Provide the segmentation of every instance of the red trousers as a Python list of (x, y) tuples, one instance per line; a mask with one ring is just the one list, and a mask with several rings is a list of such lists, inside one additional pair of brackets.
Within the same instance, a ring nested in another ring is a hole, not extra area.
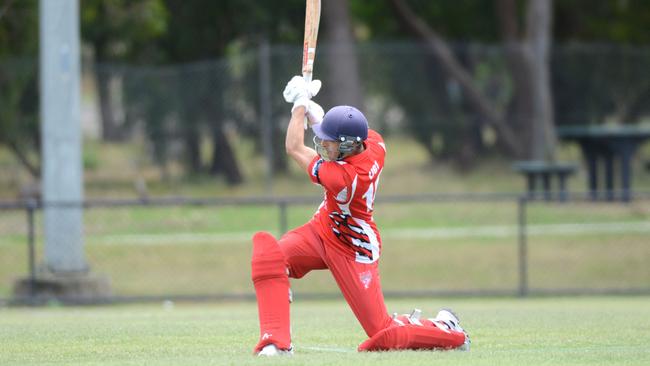
[(289, 303), (288, 296), (289, 285), (287, 275), (291, 278), (301, 278), (312, 270), (329, 269), (356, 317), (369, 337), (392, 324), (392, 319), (388, 316), (381, 288), (377, 262), (370, 264), (357, 263), (350, 255), (330, 244), (325, 243), (318, 233), (318, 223), (311, 221), (306, 224), (287, 233), (278, 241), (266, 233), (257, 233), (254, 238), (253, 268), (252, 275), (257, 297), (260, 325), (260, 339), (253, 352), (258, 352), (267, 344), (272, 343), (281, 348), (289, 348), (291, 344)]
[(300, 278), (312, 270), (329, 269), (348, 304), (368, 336), (370, 337), (391, 324), (392, 320), (388, 313), (384, 302), (377, 262), (370, 264), (358, 263), (347, 254), (335, 248), (333, 244), (326, 244), (318, 234), (318, 222), (311, 221), (306, 224), (285, 234), (279, 241), (279, 245), (284, 255), (289, 272), (289, 278)]
[(289, 302), (288, 295), (289, 285), (287, 275), (291, 278), (301, 278), (312, 270), (329, 269), (351, 309), (370, 339), (362, 344), (358, 350), (454, 348), (464, 343), (465, 337), (463, 333), (440, 329), (432, 323), (418, 326), (411, 325), (397, 326), (387, 312), (381, 287), (378, 269), (378, 262), (367, 264), (357, 262), (348, 254), (339, 249), (333, 244), (326, 243), (318, 234), (317, 222), (311, 221), (303, 226), (288, 232), (277, 242), (269, 233), (259, 233), (254, 237), (253, 270), (252, 276), (257, 295), (260, 324), (260, 339), (253, 352), (258, 352), (266, 345), (271, 343), (284, 349), (291, 347)]

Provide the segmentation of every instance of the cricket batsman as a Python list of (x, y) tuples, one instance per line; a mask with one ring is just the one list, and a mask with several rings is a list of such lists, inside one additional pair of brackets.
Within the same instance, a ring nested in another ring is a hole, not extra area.
[[(380, 282), (378, 265), (381, 252), (381, 237), (373, 218), (374, 202), (387, 150), (381, 135), (368, 127), (368, 123), (363, 113), (354, 107), (342, 105), (334, 107), (325, 114), (322, 108), (310, 99), (320, 91), (321, 84), (319, 80), (308, 82), (301, 76), (295, 76), (287, 84), (283, 94), (286, 101), (293, 104), (285, 142), (287, 154), (306, 172), (312, 182), (323, 187), (324, 199), (314, 216), (304, 225), (288, 232), (278, 240), (267, 232), (258, 232), (253, 236), (252, 277), (257, 299), (260, 328), (260, 338), (254, 349), (255, 354), (262, 356), (289, 355), (293, 353), (290, 330), (290, 308), (291, 296), (289, 278), (300, 279), (312, 270), (330, 270), (345, 299), (369, 338), (358, 346), (359, 351), (399, 350), (406, 349), (454, 349), (469, 350), (470, 339), (454, 313), (446, 309), (441, 310), (435, 318), (421, 319), (419, 309), (410, 314), (389, 316), (385, 304)], [(305, 145), (303, 124), (306, 117), (313, 132), (314, 149)]]

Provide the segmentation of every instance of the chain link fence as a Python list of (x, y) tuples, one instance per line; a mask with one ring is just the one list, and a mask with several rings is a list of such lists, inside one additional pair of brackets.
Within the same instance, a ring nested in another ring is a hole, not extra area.
[[(147, 155), (166, 173), (174, 161), (192, 173), (203, 171), (222, 172), (237, 181), (237, 166), (242, 164), (231, 150), (238, 140), (234, 136), (259, 144), (258, 150), (268, 157), (272, 172), (286, 170), (283, 141), (289, 109), (280, 94), (289, 78), (298, 72), (300, 48), (263, 44), (259, 49), (237, 52), (222, 60), (163, 67), (140, 67), (105, 64), (94, 66), (97, 77), (101, 111), (104, 131), (117, 130), (122, 138), (141, 138), (148, 144)], [(476, 159), (487, 151), (499, 151), (501, 141), (495, 137), (495, 132), (474, 109), (458, 83), (444, 74), (441, 66), (425, 48), (412, 43), (359, 44), (356, 55), (361, 66), (359, 72), (365, 103), (362, 107), (373, 127), (385, 135), (402, 134), (423, 146), (431, 157), (467, 162)], [(650, 75), (645, 71), (650, 59), (650, 49), (599, 45), (555, 45), (551, 60), (551, 80), (556, 125), (589, 125), (607, 122), (627, 124), (642, 123), (650, 114)], [(511, 116), (509, 123), (514, 130), (527, 129), (525, 121), (530, 120), (530, 111), (511, 112), (512, 102), (516, 97), (505, 50), (502, 46), (479, 44), (457, 44), (452, 49), (476, 86), (498, 113)], [(315, 76), (324, 80), (324, 87), (316, 99), (327, 109), (336, 99), (338, 86), (328, 84), (338, 50), (324, 45), (320, 49)], [(201, 146), (206, 146), (211, 154), (202, 153)]]
[[(246, 164), (236, 150), (242, 145), (252, 145), (255, 153), (267, 160), (255, 172), (261, 172), (267, 186), (272, 185), (273, 177), (289, 169), (283, 149), (285, 128), (289, 115), (289, 108), (280, 95), (288, 79), (299, 71), (301, 48), (263, 43), (259, 46), (236, 48), (223, 59), (168, 66), (141, 66), (85, 62), (82, 89), (83, 122), (88, 141), (133, 142), (142, 147), (124, 161), (119, 173), (139, 174), (145, 166), (153, 166), (162, 178), (196, 174), (223, 175), (232, 184), (248, 179)], [(494, 130), (474, 109), (457, 82), (445, 75), (436, 59), (420, 43), (362, 43), (356, 49), (364, 100), (363, 109), (373, 127), (387, 136), (400, 135), (424, 148), (431, 160), (444, 159), (469, 167), (483, 156), (504, 150)], [(551, 80), (556, 126), (611, 123), (626, 124), (647, 124), (650, 113), (650, 74), (646, 72), (650, 57), (650, 48), (586, 44), (554, 45), (551, 57)], [(6, 140), (25, 161), (35, 161), (31, 155), (38, 149), (38, 122), (37, 63), (32, 60), (0, 60), (0, 125)], [(453, 45), (453, 52), (479, 90), (500, 115), (510, 115), (516, 96), (504, 46), (462, 43)], [(339, 51), (325, 44), (319, 47), (315, 76), (325, 81), (317, 100), (327, 108), (336, 100), (337, 86), (328, 84)], [(520, 111), (508, 122), (514, 130), (528, 130), (524, 122), (529, 119), (530, 111)], [(21, 186), (13, 167), (0, 171), (0, 184)], [(86, 168), (97, 168), (99, 158), (85, 153)]]
[[(650, 288), (650, 212), (650, 199), (637, 191), (650, 188), (635, 181), (635, 195), (629, 203), (594, 201), (570, 193), (566, 202), (528, 200), (519, 194), (384, 196), (378, 198), (376, 219), (383, 236), (382, 279), (387, 295), (451, 294), (648, 293)], [(176, 175), (220, 174), (233, 184), (245, 179), (263, 181), (262, 186), (271, 186), (288, 166), (282, 146), (289, 109), (280, 94), (289, 78), (300, 71), (301, 50), (297, 47), (264, 45), (233, 51), (224, 59), (180, 65), (146, 66), (84, 63), (84, 124), (88, 142), (103, 140), (119, 144), (136, 142), (138, 148), (108, 165), (87, 151), (84, 155), (87, 185), (106, 185), (138, 182), (152, 165), (163, 179)], [(253, 296), (249, 276), (250, 236), (260, 229), (279, 234), (306, 221), (315, 212), (316, 198), (183, 199), (166, 201), (143, 189), (140, 201), (96, 201), (91, 198), (84, 206), (84, 250), (91, 271), (108, 276), (116, 299), (139, 298)], [(497, 138), (466, 101), (458, 84), (444, 75), (434, 57), (418, 44), (412, 43), (360, 44), (357, 50), (366, 114), (374, 129), (424, 147), (429, 159), (474, 160), (499, 149)], [(551, 61), (551, 74), (557, 126), (609, 122), (647, 124), (650, 105), (650, 48), (601, 45), (554, 45)], [(31, 209), (22, 202), (0, 204), (0, 299), (10, 301), (15, 280), (37, 276), (43, 268), (43, 207), (40, 203)], [(34, 151), (38, 147), (37, 63), (32, 60), (0, 60), (0, 134), (20, 138)], [(483, 94), (503, 114), (515, 96), (503, 47), (480, 44), (457, 44), (452, 49)], [(328, 84), (337, 50), (319, 46), (314, 75), (325, 82), (317, 101), (330, 107), (338, 87)], [(320, 271), (292, 284), (297, 297), (338, 293), (328, 273)], [(0, 186), (20, 187), (19, 169), (0, 159)], [(643, 150), (634, 160), (636, 178), (645, 178)], [(257, 158), (244, 161), (237, 151), (243, 146)], [(16, 130), (7, 121), (21, 122)]]
[[(483, 295), (510, 295), (650, 293), (650, 195), (637, 194), (629, 203), (591, 201), (584, 195), (570, 195), (565, 202), (532, 200), (516, 194), (445, 195), (386, 196), (377, 202), (375, 219), (381, 231), (383, 243), (381, 265), (383, 288), (388, 296)], [(318, 204), (312, 197), (237, 199), (164, 199), (146, 202), (130, 201), (89, 201), (84, 205), (85, 253), (91, 271), (109, 277), (113, 293), (111, 301), (184, 298), (199, 299), (253, 298), (249, 266), (251, 251), (250, 239), (256, 231), (265, 230), (277, 235), (308, 221)], [(41, 227), (42, 207), (4, 204), (1, 208), (0, 243), (0, 300), (11, 301), (14, 280), (38, 275), (45, 265)], [(337, 296), (338, 290), (328, 271), (314, 271), (304, 279), (291, 281), (296, 298)], [(34, 230), (33, 249), (30, 250), (30, 228)]]

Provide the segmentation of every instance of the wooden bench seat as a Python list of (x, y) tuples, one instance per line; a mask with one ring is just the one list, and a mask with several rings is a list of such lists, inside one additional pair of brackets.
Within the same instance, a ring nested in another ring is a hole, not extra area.
[[(534, 199), (538, 198), (540, 192), (545, 200), (552, 200), (554, 191), (558, 194), (556, 198), (561, 201), (565, 201), (567, 196), (566, 189), (566, 184), (567, 178), (577, 171), (577, 165), (573, 163), (561, 162), (531, 161), (518, 161), (513, 164), (513, 169), (520, 174), (525, 175), (527, 183), (527, 194), (530, 199)], [(552, 190), (552, 180), (557, 179), (557, 187), (555, 191)], [(541, 187), (538, 186), (538, 182), (541, 182)]]

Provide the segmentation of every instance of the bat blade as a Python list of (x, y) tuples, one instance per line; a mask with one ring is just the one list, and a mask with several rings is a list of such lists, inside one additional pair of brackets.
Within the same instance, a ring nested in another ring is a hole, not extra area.
[(302, 72), (303, 76), (307, 82), (312, 81), (313, 68), (314, 64), (317, 40), (320, 19), (321, 5), (321, 0), (306, 0), (305, 28), (303, 49)]

